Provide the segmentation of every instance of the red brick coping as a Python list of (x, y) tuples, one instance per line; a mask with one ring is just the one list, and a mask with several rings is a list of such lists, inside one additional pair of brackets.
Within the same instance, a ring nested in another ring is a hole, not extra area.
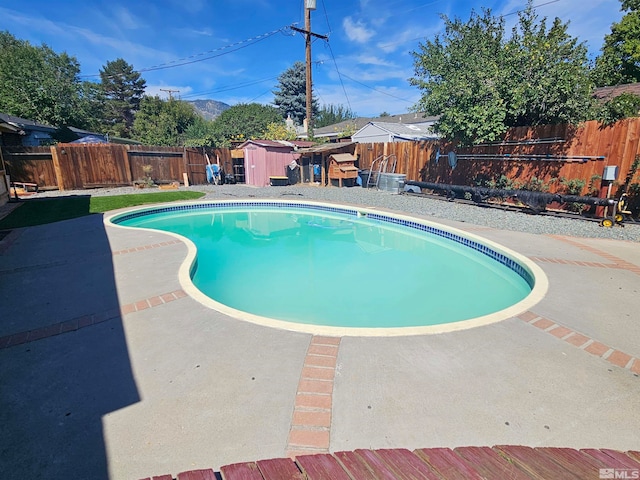
[(577, 480), (609, 478), (637, 478), (640, 471), (640, 451), (623, 452), (609, 449), (581, 449), (500, 445), (491, 447), (425, 448), (412, 451), (404, 449), (359, 450), (321, 454), (296, 456), (295, 460), (287, 458), (269, 459), (223, 466), (218, 474), (211, 469), (204, 469), (182, 472), (175, 477), (168, 475), (148, 477), (143, 480), (214, 480), (218, 479), (229, 480), (350, 480), (405, 479), (428, 480), (507, 480)]

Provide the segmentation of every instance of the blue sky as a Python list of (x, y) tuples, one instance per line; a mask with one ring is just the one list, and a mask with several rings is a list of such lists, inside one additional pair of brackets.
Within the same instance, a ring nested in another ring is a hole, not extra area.
[[(79, 60), (84, 78), (98, 80), (98, 71), (108, 61), (123, 58), (141, 72), (147, 84), (147, 94), (168, 95), (159, 89), (179, 90), (173, 94), (185, 100), (214, 99), (233, 105), (244, 102), (270, 103), (280, 74), (296, 61), (305, 61), (304, 38), (285, 28), (292, 24), (304, 29), (303, 0), (160, 0), (154, 1), (22, 0), (14, 2), (0, 2), (0, 30), (6, 30), (18, 38), (38, 45), (45, 43), (59, 53), (65, 51)], [(321, 104), (343, 104), (360, 116), (375, 116), (385, 111), (392, 114), (407, 112), (421, 95), (407, 80), (413, 75), (412, 53), (420, 42), (444, 31), (440, 13), (467, 20), (472, 9), (490, 8), (494, 14), (504, 15), (509, 26), (518, 19), (513, 13), (527, 5), (525, 0), (317, 0), (317, 9), (312, 12), (312, 31), (329, 36), (329, 42), (315, 40), (312, 47), (314, 91)], [(569, 33), (586, 43), (592, 56), (597, 55), (610, 26), (622, 17), (619, 0), (536, 0), (538, 15), (570, 22)]]

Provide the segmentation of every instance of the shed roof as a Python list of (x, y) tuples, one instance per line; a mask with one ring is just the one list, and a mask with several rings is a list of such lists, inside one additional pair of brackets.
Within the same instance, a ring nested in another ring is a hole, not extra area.
[(354, 162), (358, 159), (355, 156), (349, 153), (339, 153), (335, 154), (332, 154), (329, 158), (334, 160), (339, 163), (348, 162)]
[(269, 147), (274, 148), (295, 148), (308, 147), (313, 145), (313, 142), (305, 141), (300, 141), (296, 140), (292, 141), (278, 140), (252, 139), (246, 141), (237, 147), (235, 148), (240, 149), (245, 148), (248, 144), (252, 144), (267, 148)]
[(326, 143), (314, 145), (310, 147), (306, 148), (301, 148), (299, 151), (303, 153), (325, 153), (331, 151), (338, 151), (348, 147), (354, 146), (357, 142), (341, 142), (337, 143)]

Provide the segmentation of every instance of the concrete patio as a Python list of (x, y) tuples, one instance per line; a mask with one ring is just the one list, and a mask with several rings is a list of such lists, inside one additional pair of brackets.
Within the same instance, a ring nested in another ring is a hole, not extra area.
[(437, 335), (368, 338), (353, 336), (335, 338), (268, 328), (233, 319), (209, 309), (185, 294), (176, 274), (187, 253), (186, 246), (167, 234), (106, 227), (100, 214), (11, 232), (0, 245), (0, 462), (4, 478), (92, 478), (131, 479), (250, 461), (307, 453), (361, 449), (449, 447), (504, 444), (640, 450), (640, 250), (637, 243), (521, 233), (437, 220), (499, 243), (535, 260), (548, 276), (550, 287), (545, 299), (527, 312), (493, 325)]

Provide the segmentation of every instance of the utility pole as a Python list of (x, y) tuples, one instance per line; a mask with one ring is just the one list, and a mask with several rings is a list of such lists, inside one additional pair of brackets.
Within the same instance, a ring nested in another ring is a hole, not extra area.
[(303, 30), (293, 26), (290, 26), (292, 30), (305, 34), (306, 68), (306, 110), (307, 132), (307, 139), (311, 139), (313, 132), (312, 105), (312, 77), (311, 46), (311, 36), (327, 40), (327, 36), (316, 34), (311, 31), (311, 11), (316, 9), (316, 0), (305, 0), (305, 29)]
[(172, 100), (172, 93), (178, 93), (179, 91), (180, 90), (162, 89), (158, 89), (161, 91), (167, 92), (169, 96), (169, 100)]

